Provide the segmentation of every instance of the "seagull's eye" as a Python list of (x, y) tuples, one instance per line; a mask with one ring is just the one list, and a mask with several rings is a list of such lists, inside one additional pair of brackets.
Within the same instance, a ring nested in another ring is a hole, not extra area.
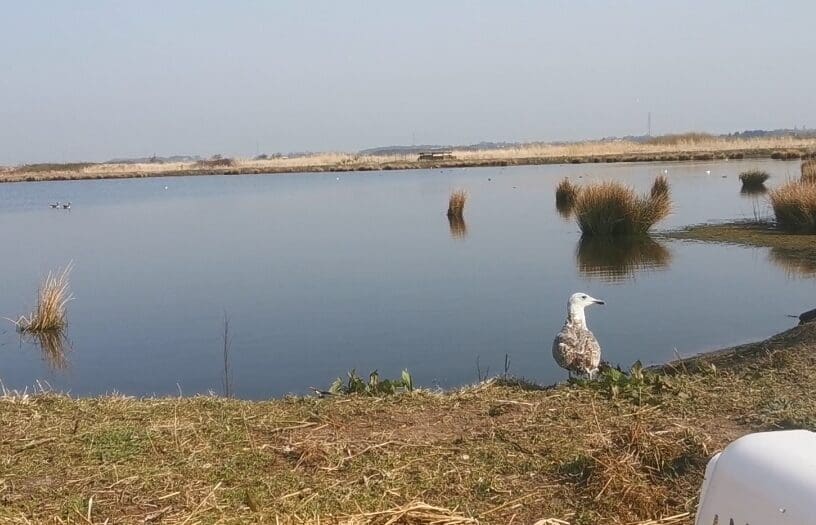
[(584, 295), (580, 298), (585, 299), (587, 299), (587, 297), (588, 296)]

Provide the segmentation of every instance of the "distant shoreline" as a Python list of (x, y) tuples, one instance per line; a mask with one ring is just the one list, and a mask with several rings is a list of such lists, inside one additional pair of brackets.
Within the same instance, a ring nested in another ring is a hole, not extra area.
[(816, 139), (777, 139), (756, 141), (748, 140), (710, 141), (695, 143), (644, 145), (632, 143), (584, 143), (561, 146), (541, 146), (508, 150), (452, 151), (454, 158), (442, 160), (418, 160), (416, 155), (396, 155), (386, 156), (343, 154), (319, 154), (297, 158), (241, 159), (217, 159), (193, 162), (151, 163), (128, 164), (124, 163), (36, 164), (10, 168), (0, 168), (0, 183), (189, 176), (378, 171), (421, 169), (442, 169), (476, 167), (499, 167), (562, 164), (583, 164), (647, 162), (708, 161), (720, 160), (769, 158), (783, 160), (791, 160), (816, 155)]

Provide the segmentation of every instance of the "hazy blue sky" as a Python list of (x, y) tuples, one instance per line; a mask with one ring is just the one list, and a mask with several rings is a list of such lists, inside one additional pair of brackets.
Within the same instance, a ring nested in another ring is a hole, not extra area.
[(689, 130), (723, 131), (816, 125), (816, 30), (816, 2), (808, 1), (595, 1), (304, 1), (3, 1), (0, 17), (0, 163), (107, 159), (119, 156), (198, 154), (252, 155), (259, 151), (348, 150), (391, 144), (578, 139), (646, 132), (647, 111), (652, 110), (653, 133)]

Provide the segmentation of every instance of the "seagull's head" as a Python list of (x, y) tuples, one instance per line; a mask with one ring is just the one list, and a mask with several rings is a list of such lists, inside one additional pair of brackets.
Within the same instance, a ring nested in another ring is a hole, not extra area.
[(598, 304), (602, 305), (606, 303), (602, 300), (597, 299), (583, 292), (573, 293), (568, 302), (569, 307), (571, 310), (575, 308), (583, 309), (584, 308), (591, 305)]

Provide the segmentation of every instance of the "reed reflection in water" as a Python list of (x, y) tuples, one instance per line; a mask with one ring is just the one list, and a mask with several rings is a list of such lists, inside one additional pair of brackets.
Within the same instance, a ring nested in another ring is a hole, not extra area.
[(633, 278), (638, 271), (667, 269), (671, 263), (672, 255), (669, 249), (648, 236), (634, 236), (632, 237), (600, 238), (596, 237), (582, 237), (578, 243), (576, 255), (579, 273), (585, 277), (596, 278), (609, 282), (620, 282)]
[(463, 239), (467, 237), (467, 226), (465, 220), (462, 216), (452, 215), (447, 215), (448, 219), (451, 237), (455, 239)]
[(768, 189), (763, 183), (758, 185), (743, 185), (740, 191), (740, 195), (744, 197), (756, 197), (764, 195), (768, 193)]
[(796, 250), (776, 247), (770, 249), (769, 259), (775, 264), (784, 270), (787, 276), (792, 277), (816, 278), (816, 260)]
[(51, 371), (59, 371), (66, 370), (69, 366), (68, 354), (71, 348), (71, 344), (63, 330), (52, 330), (21, 335), (23, 340), (38, 347), (40, 349), (43, 359)]

